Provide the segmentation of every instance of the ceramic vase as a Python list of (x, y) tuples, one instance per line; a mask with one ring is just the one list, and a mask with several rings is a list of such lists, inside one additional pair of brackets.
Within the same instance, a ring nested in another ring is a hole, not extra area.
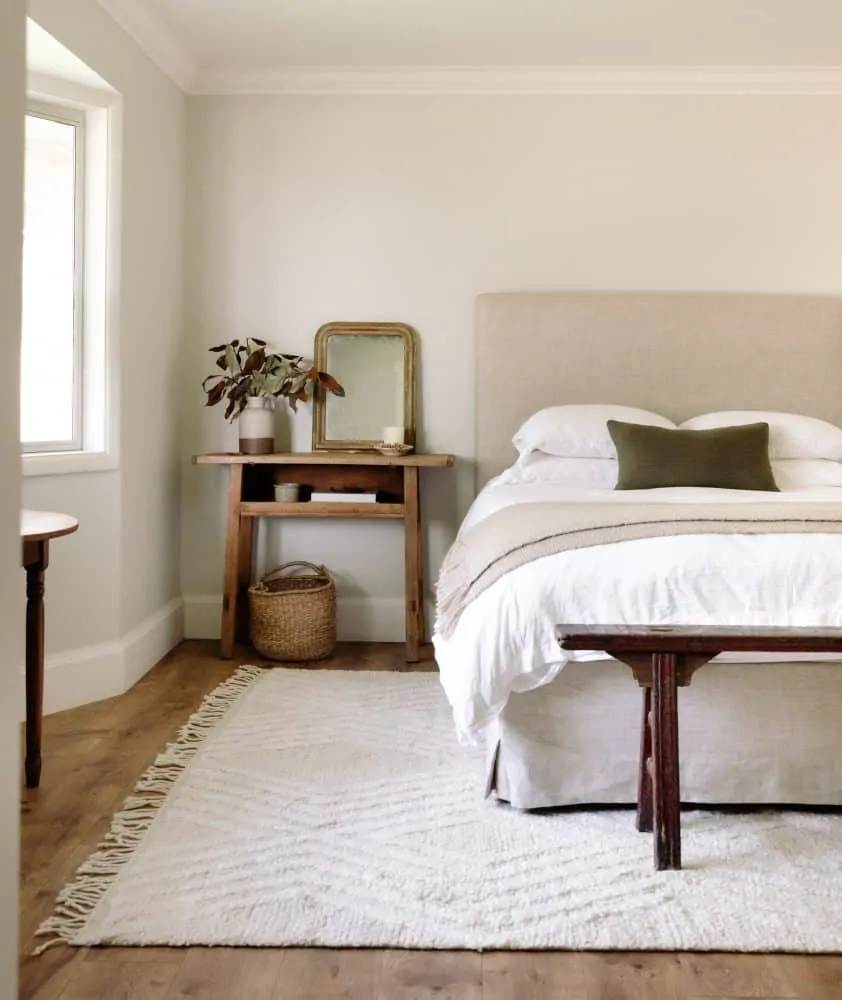
[(249, 397), (246, 402), (246, 406), (238, 418), (239, 449), (242, 454), (266, 454), (274, 452), (274, 397)]

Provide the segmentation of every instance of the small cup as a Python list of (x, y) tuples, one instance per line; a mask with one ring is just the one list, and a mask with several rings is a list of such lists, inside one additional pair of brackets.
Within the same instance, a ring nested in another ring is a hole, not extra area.
[(405, 435), (405, 428), (402, 426), (387, 426), (382, 428), (382, 442), (385, 444), (395, 444), (399, 445), (404, 443)]
[(284, 483), (275, 485), (274, 489), (276, 502), (295, 502), (299, 500), (299, 484), (295, 483)]

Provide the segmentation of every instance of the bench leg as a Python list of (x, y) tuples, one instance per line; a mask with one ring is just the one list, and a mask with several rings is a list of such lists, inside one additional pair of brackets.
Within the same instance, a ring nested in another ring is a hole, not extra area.
[(642, 710), (637, 800), (637, 830), (643, 832), (653, 832), (653, 808), (651, 768), (652, 764), (651, 711), (651, 686), (647, 685), (642, 688)]
[(655, 653), (653, 658), (652, 713), (653, 775), (653, 807), (655, 866), (657, 870), (681, 869), (679, 759), (678, 751), (677, 678), (677, 656), (672, 653)]

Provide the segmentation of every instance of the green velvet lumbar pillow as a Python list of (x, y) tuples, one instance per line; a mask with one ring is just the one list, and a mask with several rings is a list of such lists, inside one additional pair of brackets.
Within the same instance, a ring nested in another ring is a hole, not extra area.
[(769, 458), (769, 425), (764, 422), (704, 430), (672, 429), (608, 420), (607, 426), (617, 451), (619, 470), (616, 490), (630, 490), (685, 486), (778, 492)]

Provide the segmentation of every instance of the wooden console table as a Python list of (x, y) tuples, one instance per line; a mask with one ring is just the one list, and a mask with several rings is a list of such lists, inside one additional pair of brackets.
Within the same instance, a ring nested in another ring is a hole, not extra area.
[[(453, 466), (454, 455), (412, 453), (399, 459), (374, 453), (323, 452), (246, 455), (235, 453), (217, 453), (194, 456), (195, 464), (228, 465), (229, 475), (221, 634), (221, 657), (232, 658), (237, 631), (244, 636), (248, 612), (247, 589), (252, 580), (254, 524), (257, 517), (391, 518), (403, 520), (405, 528), (405, 605), (407, 662), (418, 662), (425, 637), (423, 582), (423, 542), (421, 528), (419, 470)], [(275, 502), (274, 485), (295, 482), (318, 491), (366, 490), (378, 492), (385, 502), (372, 503), (295, 501)]]
[(555, 633), (562, 648), (568, 650), (595, 650), (604, 652), (629, 666), (643, 691), (643, 703), (638, 780), (637, 830), (654, 833), (655, 870), (681, 869), (679, 757), (677, 687), (688, 686), (695, 671), (721, 652), (842, 653), (842, 628), (721, 627), (558, 625)]

